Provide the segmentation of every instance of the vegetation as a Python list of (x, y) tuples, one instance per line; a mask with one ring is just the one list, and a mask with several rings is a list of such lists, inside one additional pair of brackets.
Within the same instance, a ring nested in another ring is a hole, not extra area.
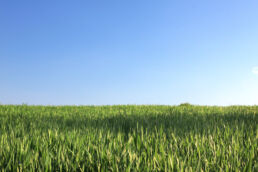
[(0, 105), (0, 171), (7, 171), (121, 171), (258, 171), (258, 130), (257, 126), (258, 118), (258, 106), (244, 106), (214, 107), (186, 105), (178, 106), (135, 106), (131, 105), (123, 106), (28, 106)]

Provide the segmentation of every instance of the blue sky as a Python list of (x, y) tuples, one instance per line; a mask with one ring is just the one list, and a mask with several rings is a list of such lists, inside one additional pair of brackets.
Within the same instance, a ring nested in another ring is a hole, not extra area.
[(191, 1), (177, 0), (173, 1), (153, 0), (105, 0), (47, 1), (34, 0), (0, 1), (0, 104), (13, 104), (74, 105), (132, 104), (164, 104), (175, 105), (184, 102), (206, 105), (225, 105), (240, 104), (249, 105), (258, 104), (258, 68), (258, 36), (258, 1), (218, 0), (214, 1), (200, 0)]

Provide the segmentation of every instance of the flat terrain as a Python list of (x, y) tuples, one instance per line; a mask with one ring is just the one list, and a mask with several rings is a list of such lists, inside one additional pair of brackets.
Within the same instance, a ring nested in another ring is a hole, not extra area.
[(34, 170), (39, 171), (258, 171), (258, 106), (244, 106), (214, 107), (185, 105), (179, 106), (136, 106), (132, 105), (118, 106), (54, 106), (0, 105), (0, 171)]

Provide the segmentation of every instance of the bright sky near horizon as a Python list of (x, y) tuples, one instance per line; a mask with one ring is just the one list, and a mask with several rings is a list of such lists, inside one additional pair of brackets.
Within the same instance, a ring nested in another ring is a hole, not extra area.
[(229, 105), (238, 104), (249, 105), (258, 104), (258, 1), (252, 0), (218, 0), (214, 1), (200, 0), (191, 1), (179, 0), (172, 1), (158, 0), (69, 0), (29, 0), (2, 0), (0, 4), (0, 103), (5, 104), (11, 104), (76, 105), (136, 104), (160, 104), (173, 105), (185, 102), (204, 105)]

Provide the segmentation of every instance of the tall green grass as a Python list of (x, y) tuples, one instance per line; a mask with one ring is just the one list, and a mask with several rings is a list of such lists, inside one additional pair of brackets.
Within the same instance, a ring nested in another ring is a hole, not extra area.
[(131, 105), (123, 106), (26, 106), (0, 105), (0, 170), (5, 171), (258, 171), (258, 106), (247, 106), (213, 107), (184, 105), (180, 106), (135, 106)]

